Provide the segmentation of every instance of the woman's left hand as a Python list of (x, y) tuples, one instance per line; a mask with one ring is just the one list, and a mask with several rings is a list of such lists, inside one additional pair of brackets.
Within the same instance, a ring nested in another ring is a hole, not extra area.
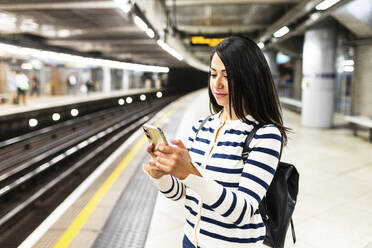
[(193, 165), (191, 161), (191, 158), (187, 149), (184, 145), (181, 140), (173, 140), (170, 142), (176, 146), (159, 145), (158, 149), (154, 153), (156, 161), (156, 166), (161, 170), (168, 174), (170, 174), (182, 180), (186, 178), (189, 174), (193, 174), (201, 176), (201, 175)]

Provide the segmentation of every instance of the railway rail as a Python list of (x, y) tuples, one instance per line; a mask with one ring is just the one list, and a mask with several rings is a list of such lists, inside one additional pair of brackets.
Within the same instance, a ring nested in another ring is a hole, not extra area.
[(42, 129), (14, 138), (0, 142), (0, 247), (16, 247), (98, 166), (132, 133), (160, 109), (177, 98), (177, 96), (158, 99), (146, 104), (142, 103), (130, 105), (125, 108), (115, 108), (104, 110)]

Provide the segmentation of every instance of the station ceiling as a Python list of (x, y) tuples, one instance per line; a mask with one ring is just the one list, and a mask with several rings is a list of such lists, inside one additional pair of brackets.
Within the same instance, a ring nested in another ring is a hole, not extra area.
[[(322, 19), (326, 18), (352, 0), (341, 0), (329, 9), (319, 12), (314, 7), (324, 0), (134, 0), (130, 1), (122, 0), (0, 0), (0, 36), (2, 40), (13, 41), (23, 44), (42, 47), (57, 47), (63, 49), (69, 49), (90, 55), (115, 59), (123, 61), (172, 67), (183, 67), (188, 65), (204, 68), (209, 63), (209, 59), (211, 47), (207, 45), (193, 45), (189, 39), (193, 36), (203, 36), (207, 38), (221, 38), (236, 34), (246, 35), (258, 42), (264, 42), (266, 47), (283, 51), (293, 56), (300, 56), (301, 52), (302, 37), (304, 30)], [(141, 16), (146, 23), (154, 29), (156, 38), (151, 39), (134, 22), (134, 15)], [(183, 54), (184, 59), (180, 61), (162, 49), (157, 43), (157, 39), (163, 39), (173, 48)], [(273, 38), (273, 33), (284, 26), (290, 27), (290, 33), (280, 38)], [(131, 10), (127, 13), (123, 12), (118, 3), (125, 3), (130, 2)]]

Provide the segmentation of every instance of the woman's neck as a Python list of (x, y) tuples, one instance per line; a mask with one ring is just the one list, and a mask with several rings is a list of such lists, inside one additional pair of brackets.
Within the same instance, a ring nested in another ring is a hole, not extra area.
[(230, 114), (230, 113), (229, 109), (227, 109), (223, 108), (221, 113), (219, 117), (219, 119), (223, 121), (230, 120), (236, 120), (240, 119), (236, 116), (234, 111), (232, 109), (231, 113), (231, 117)]

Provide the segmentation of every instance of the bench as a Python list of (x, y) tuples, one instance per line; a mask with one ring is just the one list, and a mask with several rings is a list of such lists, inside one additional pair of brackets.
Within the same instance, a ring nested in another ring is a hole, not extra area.
[(357, 136), (357, 126), (361, 126), (369, 129), (369, 141), (372, 142), (372, 119), (368, 117), (364, 116), (345, 116), (344, 119), (352, 125), (353, 131), (354, 136)]
[(279, 100), (281, 104), (287, 105), (294, 108), (296, 112), (301, 112), (302, 106), (302, 102), (298, 100), (290, 98), (284, 97), (279, 97)]

